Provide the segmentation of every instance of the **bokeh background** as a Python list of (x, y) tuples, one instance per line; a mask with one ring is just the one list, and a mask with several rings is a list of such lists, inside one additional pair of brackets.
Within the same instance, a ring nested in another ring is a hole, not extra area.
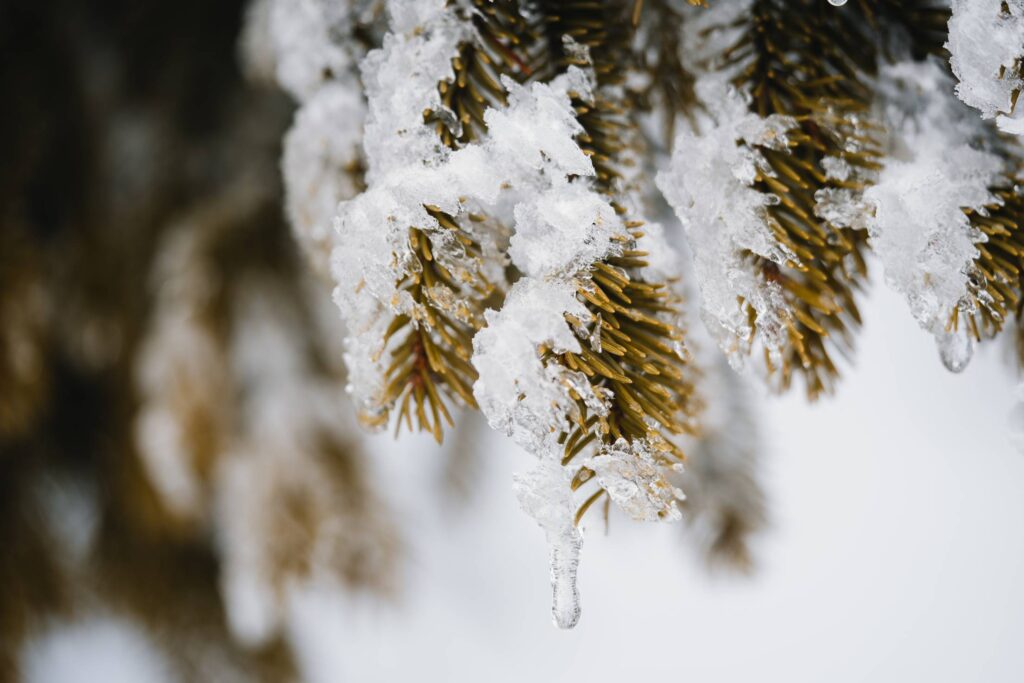
[[(962, 375), (944, 371), (932, 342), (876, 277), (865, 299), (857, 355), (834, 396), (810, 406), (800, 394), (765, 396), (749, 382), (759, 432), (757, 473), (767, 499), (767, 525), (752, 541), (753, 572), (710, 570), (688, 524), (638, 525), (616, 515), (589, 523), (580, 573), (584, 617), (567, 633), (552, 627), (546, 549), (542, 533), (517, 506), (510, 481), (531, 459), (481, 423), (471, 421), (439, 448), (427, 437), (357, 436), (330, 388), (344, 386), (329, 349), (313, 350), (298, 395), (327, 393), (315, 406), (341, 427), (338, 486), (325, 492), (302, 479), (286, 494), (320, 502), (252, 531), (269, 549), (232, 546), (233, 528), (217, 520), (236, 503), (246, 511), (285, 506), (285, 494), (265, 485), (280, 461), (239, 485), (266, 498), (220, 495), (221, 470), (196, 464), (200, 504), (174, 513), (141, 456), (136, 421), (156, 398), (137, 378), (152, 340), (168, 339), (161, 294), (176, 280), (158, 265), (178, 234), (228, 234), (201, 258), (213, 264), (217, 339), (228, 339), (210, 367), (230, 362), (237, 338), (252, 334), (240, 282), (257, 281), (309, 315), (270, 319), (322, 332), (309, 346), (337, 340), (320, 316), (328, 293), (303, 271), (282, 213), (276, 161), (293, 106), (281, 92), (243, 80), (237, 57), (242, 2), (13, 2), (0, 5), (0, 150), (0, 311), (7, 349), (22, 349), (31, 372), (0, 374), (0, 660), (0, 680), (39, 682), (307, 681), (605, 681), (658, 679), (700, 681), (1019, 681), (1024, 667), (1024, 531), (1024, 457), (1018, 449), (1024, 417), (1010, 348), (984, 347)], [(324, 500), (347, 507), (340, 523), (373, 537), (341, 533), (325, 551), (336, 571), (318, 572), (314, 544), (303, 514), (334, 519)], [(283, 575), (234, 578), (232, 567), (262, 562), (282, 555)], [(260, 434), (245, 424), (228, 429), (233, 450), (258, 442)], [(262, 390), (243, 382), (226, 396), (245, 405)], [(247, 581), (272, 585), (270, 602)]]

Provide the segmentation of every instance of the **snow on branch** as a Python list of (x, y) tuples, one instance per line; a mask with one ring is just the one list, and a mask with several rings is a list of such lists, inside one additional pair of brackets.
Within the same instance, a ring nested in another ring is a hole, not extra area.
[(917, 322), (936, 336), (944, 362), (952, 370), (961, 370), (969, 359), (973, 344), (965, 324), (958, 335), (949, 329), (950, 317), (957, 311), (972, 315), (974, 303), (968, 292), (972, 279), (977, 277), (978, 244), (987, 239), (972, 223), (968, 212), (984, 212), (1002, 202), (991, 191), (1004, 180), (1007, 168), (1003, 158), (984, 145), (989, 135), (982, 123), (952, 96), (952, 80), (938, 60), (916, 62), (903, 62), (883, 68), (879, 80), (882, 114), (889, 130), (889, 156), (875, 186), (867, 190), (864, 199), (869, 208), (868, 227), (873, 248), (884, 266), (886, 283), (905, 296)]
[(1024, 134), (1024, 123), (1019, 114), (1014, 114), (1016, 101), (1024, 82), (1022, 63), (1024, 59), (1024, 2), (1020, 0), (953, 0), (948, 39), (946, 46), (951, 55), (950, 64), (959, 82), (956, 86), (956, 93), (963, 102), (976, 109), (987, 119), (996, 118), (1000, 128), (1015, 134)]
[[(777, 240), (771, 230), (766, 207), (779, 202), (776, 196), (753, 188), (758, 173), (773, 175), (758, 147), (785, 150), (788, 143), (786, 134), (797, 125), (792, 117), (777, 115), (762, 118), (748, 111), (750, 98), (715, 75), (702, 77), (695, 87), (699, 99), (713, 116), (702, 131), (682, 131), (674, 141), (670, 166), (657, 175), (657, 184), (684, 227), (694, 255), (695, 272), (702, 296), (702, 311), (705, 322), (734, 364), (741, 364), (755, 338), (778, 359), (785, 341), (786, 321), (792, 317), (778, 284), (759, 276), (750, 265), (751, 253), (780, 265), (797, 260), (795, 255)], [(736, 297), (740, 297), (756, 311), (755, 326)]]

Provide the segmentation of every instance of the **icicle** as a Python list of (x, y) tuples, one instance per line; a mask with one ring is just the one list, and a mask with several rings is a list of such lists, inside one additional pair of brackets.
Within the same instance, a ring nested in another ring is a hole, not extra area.
[(575, 627), (581, 615), (580, 597), (577, 585), (577, 573), (582, 543), (581, 533), (566, 534), (550, 546), (550, 566), (553, 595), (552, 610), (553, 621), (558, 628), (567, 629)]
[(574, 509), (571, 487), (566, 470), (562, 468), (556, 455), (557, 451), (552, 451), (551, 457), (543, 458), (527, 473), (515, 476), (513, 487), (521, 506), (526, 513), (535, 519), (544, 531), (550, 550), (550, 572), (553, 595), (552, 612), (555, 625), (564, 629), (572, 628), (577, 624), (581, 611), (576, 578), (583, 538), (581, 532), (574, 523)]

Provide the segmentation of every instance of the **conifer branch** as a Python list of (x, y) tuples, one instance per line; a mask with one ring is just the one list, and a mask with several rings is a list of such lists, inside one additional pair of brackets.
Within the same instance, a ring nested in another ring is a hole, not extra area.
[(31, 238), (19, 226), (7, 224), (0, 232), (0, 297), (0, 378), (4, 398), (0, 403), (0, 444), (8, 440), (13, 441), (29, 432), (38, 418), (48, 398), (50, 381), (49, 354), (49, 307), (48, 294), (40, 275), (45, 271), (40, 255)]
[[(649, 444), (663, 465), (681, 462), (683, 454), (671, 438), (687, 431), (693, 387), (683, 367), (689, 359), (683, 348), (683, 332), (678, 326), (680, 301), (668, 283), (650, 279), (646, 252), (636, 243), (644, 237), (643, 221), (628, 219), (629, 210), (620, 202), (628, 190), (626, 176), (637, 144), (635, 126), (626, 114), (627, 103), (621, 90), (632, 38), (627, 2), (596, 5), (583, 0), (545, 4), (545, 29), (557, 67), (580, 66), (593, 68), (598, 83), (591, 102), (574, 100), (578, 120), (584, 131), (576, 140), (594, 164), (597, 189), (608, 195), (616, 212), (623, 217), (631, 238), (619, 254), (592, 266), (586, 279), (579, 281), (577, 292), (595, 322), (590, 349), (584, 343), (581, 354), (566, 353), (548, 360), (585, 374), (594, 394), (608, 396), (607, 415), (593, 414), (579, 395), (574, 397), (580, 410), (574, 430), (562, 435), (564, 446), (563, 465), (569, 465), (585, 449), (596, 444), (598, 454), (618, 444)], [(574, 490), (593, 478), (594, 470), (584, 465), (577, 470), (572, 482)], [(577, 511), (577, 522), (602, 493), (601, 487)]]
[[(483, 215), (471, 213), (457, 217), (432, 206), (423, 207), (448, 235), (439, 242), (420, 228), (410, 227), (409, 240), (413, 261), (408, 274), (397, 286), (413, 300), (415, 315), (401, 314), (395, 317), (385, 332), (385, 345), (397, 334), (405, 335), (390, 347), (390, 361), (385, 371), (386, 388), (379, 402), (387, 408), (374, 419), (385, 421), (392, 407), (398, 407), (395, 422), (396, 434), (404, 423), (411, 432), (415, 415), (417, 429), (430, 432), (439, 444), (443, 438), (443, 423), (454, 426), (449, 406), (456, 404), (478, 408), (471, 389), (478, 376), (469, 361), (474, 333), (483, 325), (483, 310), (500, 300), (504, 283), (489, 280), (483, 262), (485, 258), (478, 236), (482, 229), (497, 235), (503, 230)], [(521, 82), (529, 75), (530, 47), (529, 33), (514, 1), (490, 2), (475, 0), (467, 17), (473, 29), (452, 60), (453, 77), (439, 82), (440, 108), (423, 112), (425, 123), (435, 123), (440, 141), (453, 151), (480, 138), (487, 130), (483, 117), (485, 109), (505, 104), (506, 93), (501, 82), (503, 75)], [(458, 272), (451, 271), (433, 253), (445, 241), (451, 242), (463, 262)], [(475, 229), (464, 229), (465, 221), (475, 224)]]
[[(874, 53), (864, 47), (864, 24), (855, 7), (834, 7), (811, 1), (754, 0), (739, 7), (713, 5), (706, 23), (692, 28), (697, 43), (708, 42), (712, 46), (690, 45), (709, 80), (726, 78), (748, 103), (747, 110), (767, 126), (761, 138), (736, 142), (756, 159), (751, 188), (763, 198), (760, 219), (774, 243), (772, 259), (765, 248), (746, 252), (747, 267), (760, 280), (765, 302), (741, 301), (746, 310), (749, 339), (739, 339), (732, 345), (739, 350), (753, 350), (755, 338), (762, 343), (766, 368), (781, 389), (788, 388), (794, 375), (803, 375), (808, 395), (813, 398), (830, 389), (838, 372), (833, 355), (849, 351), (852, 329), (861, 322), (855, 295), (865, 277), (866, 234), (830, 208), (834, 202), (850, 203), (862, 192), (880, 166), (876, 128), (867, 117), (873, 95), (860, 76), (874, 70)], [(684, 170), (686, 150), (679, 148), (679, 163)], [(662, 189), (679, 181), (667, 176)]]

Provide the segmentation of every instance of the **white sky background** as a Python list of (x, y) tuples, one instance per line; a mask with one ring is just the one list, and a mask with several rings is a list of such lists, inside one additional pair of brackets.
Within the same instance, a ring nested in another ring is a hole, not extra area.
[[(551, 624), (547, 552), (541, 531), (518, 507), (511, 489), (511, 472), (528, 467), (531, 458), (488, 431), (481, 432), (478, 479), (472, 498), (464, 505), (442, 500), (442, 459), (428, 438), (406, 438), (396, 447), (388, 434), (373, 438), (379, 475), (386, 481), (408, 545), (403, 594), (395, 606), (328, 592), (309, 593), (296, 600), (291, 632), (312, 683), (420, 681), (498, 683), (645, 680), (739, 683), (754, 681), (797, 683), (1020, 682), (1024, 665), (1024, 459), (1009, 441), (1016, 379), (1002, 345), (984, 348), (962, 376), (950, 375), (941, 365), (930, 336), (917, 328), (901, 299), (876, 283), (864, 305), (856, 368), (846, 372), (837, 395), (809, 408), (800, 393), (761, 401), (772, 527), (757, 546), (761, 570), (753, 579), (709, 577), (682, 537), (682, 525), (641, 525), (614, 515), (608, 537), (593, 517), (580, 568), (583, 616), (575, 631), (561, 632)], [(166, 683), (167, 672), (144, 640), (101, 618), (53, 630), (29, 647), (24, 660), (28, 683)]]
[(529, 457), (487, 434), (478, 454), (484, 464), (474, 496), (466, 508), (439, 505), (438, 461), (426, 439), (406, 439), (399, 449), (381, 436), (379, 462), (400, 510), (409, 552), (405, 594), (396, 608), (315, 595), (297, 605), (295, 627), (314, 681), (614, 681), (655, 676), (668, 681), (904, 682), (1019, 681), (1024, 673), (1024, 456), (1011, 445), (1009, 416), (1015, 405), (1015, 375), (1002, 344), (982, 349), (963, 375), (950, 375), (940, 364), (931, 336), (918, 329), (902, 300), (876, 282), (863, 306), (865, 326), (859, 337), (856, 368), (846, 372), (837, 395), (810, 408), (799, 394), (761, 401), (772, 524), (758, 548), (760, 571), (752, 580), (708, 576), (673, 525), (640, 525), (614, 515), (609, 537), (592, 520), (580, 568), (583, 616), (575, 631), (560, 632), (551, 625), (546, 551), (541, 531), (519, 510), (511, 490), (511, 472), (529, 465)]

